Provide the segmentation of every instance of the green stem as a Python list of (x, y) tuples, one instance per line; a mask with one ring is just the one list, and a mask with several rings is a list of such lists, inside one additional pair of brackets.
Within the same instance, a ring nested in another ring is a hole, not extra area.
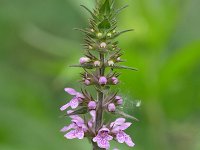
[[(95, 129), (95, 130), (97, 133), (100, 128), (102, 124), (103, 111), (103, 107), (102, 104), (103, 106), (104, 93), (102, 91), (98, 91), (98, 102), (96, 114), (96, 121), (95, 126), (96, 124)], [(99, 72), (100, 76), (104, 76), (105, 72), (104, 59), (104, 54), (101, 54), (100, 52), (100, 58), (102, 65), (99, 70)]]

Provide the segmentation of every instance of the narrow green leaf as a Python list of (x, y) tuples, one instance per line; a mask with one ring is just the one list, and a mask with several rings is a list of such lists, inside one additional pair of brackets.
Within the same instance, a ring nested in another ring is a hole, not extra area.
[(88, 107), (82, 107), (76, 110), (71, 113), (67, 114), (68, 116), (82, 114), (87, 114), (85, 113), (89, 112)]
[(89, 64), (83, 64), (81, 65), (70, 65), (70, 67), (79, 67), (87, 69), (91, 69), (95, 68), (93, 65)]
[(93, 13), (90, 9), (83, 5), (79, 5), (88, 11), (92, 16), (94, 19), (98, 20), (97, 16)]
[(121, 11), (128, 7), (128, 5), (126, 5), (116, 10), (115, 15), (119, 14)]
[(122, 111), (117, 109), (114, 113), (123, 117), (131, 119), (136, 121), (140, 121), (138, 119), (133, 116), (130, 115), (125, 113), (125, 112)]
[(118, 65), (113, 65), (115, 66), (107, 66), (112, 68), (115, 69), (125, 69), (137, 71), (139, 70), (137, 68), (133, 68), (131, 67)]
[(109, 0), (105, 0), (105, 3), (101, 6), (100, 11), (99, 9), (100, 14), (109, 14), (111, 9), (110, 7), (110, 3)]
[(134, 31), (134, 29), (129, 29), (127, 30), (121, 31), (116, 33), (113, 37), (114, 38), (118, 37), (119, 36), (124, 33), (132, 31)]

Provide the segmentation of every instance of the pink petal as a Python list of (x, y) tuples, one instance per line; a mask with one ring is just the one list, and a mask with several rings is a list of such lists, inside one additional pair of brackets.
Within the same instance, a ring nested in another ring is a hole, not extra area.
[(102, 127), (98, 132), (100, 133), (102, 131), (110, 132), (110, 130), (108, 128), (104, 127)]
[(59, 131), (64, 132), (65, 132), (69, 130), (74, 127), (74, 124), (70, 124), (69, 126), (65, 126)]
[(72, 122), (75, 122), (77, 124), (82, 124), (80, 125), (84, 124), (84, 121), (80, 116), (76, 115), (73, 115), (69, 117), (72, 118)]
[(93, 142), (97, 142), (99, 138), (97, 137), (99, 136), (97, 136), (93, 138)]
[[(82, 93), (77, 92), (76, 95), (77, 98), (81, 98), (85, 98)], [(80, 99), (80, 100), (81, 100), (82, 99)]]
[(120, 143), (124, 143), (125, 141), (125, 136), (124, 132), (119, 132), (116, 136), (117, 141)]
[(64, 105), (59, 109), (62, 111), (66, 110), (70, 105), (69, 103), (68, 103)]
[(111, 132), (116, 134), (121, 130), (120, 127), (121, 126), (118, 126), (114, 127), (111, 131)]
[(136, 146), (135, 145), (130, 137), (131, 136), (127, 136), (125, 140), (125, 142), (128, 146), (132, 147)]
[(115, 120), (115, 124), (120, 125), (124, 123), (125, 122), (125, 118), (119, 118)]
[(113, 139), (114, 138), (110, 135), (108, 135), (107, 140), (109, 140), (109, 141)]
[(71, 131), (64, 135), (64, 137), (68, 139), (72, 139), (76, 138), (76, 131), (75, 130), (71, 130)]
[(130, 127), (132, 123), (128, 122), (124, 123), (120, 126), (121, 131), (122, 130), (126, 130), (129, 126)]
[(73, 88), (67, 88), (63, 89), (69, 94), (72, 95), (76, 95), (77, 94), (77, 90), (76, 92)]
[(97, 141), (97, 145), (101, 148), (109, 149), (110, 147), (110, 145), (108, 141), (104, 139), (100, 139), (102, 140)]
[(122, 124), (126, 121), (125, 120), (124, 118), (119, 118), (117, 119), (109, 125), (111, 126), (109, 127), (114, 127)]
[(70, 102), (70, 105), (72, 109), (74, 109), (78, 107), (79, 103), (79, 102), (77, 98), (73, 98)]
[(84, 132), (82, 130), (78, 130), (80, 131), (77, 131), (76, 136), (78, 139), (83, 139), (84, 137)]

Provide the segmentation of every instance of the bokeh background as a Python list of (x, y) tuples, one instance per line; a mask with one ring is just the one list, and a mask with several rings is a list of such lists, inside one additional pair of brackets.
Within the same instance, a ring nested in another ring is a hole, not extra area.
[[(76, 64), (83, 53), (81, 45), (83, 41), (83, 36), (81, 33), (71, 30), (75, 27), (83, 28), (87, 27), (87, 21), (89, 14), (78, 5), (83, 4), (91, 8), (94, 6), (94, 0), (0, 0), (0, 150), (68, 150), (72, 149), (81, 150), (88, 150), (92, 148), (87, 140), (65, 140), (59, 130), (69, 121), (62, 117), (64, 114), (59, 111), (59, 107), (71, 98), (63, 90), (64, 87), (80, 88), (80, 84), (78, 82), (81, 69), (67, 67), (71, 64)], [(125, 54), (123, 58), (127, 60), (126, 65), (139, 68), (139, 72), (125, 71), (119, 70), (123, 74), (120, 78), (121, 82), (120, 88), (120, 92), (127, 101), (126, 112), (133, 114), (141, 121), (134, 123), (132, 127), (128, 131), (133, 138), (136, 144), (135, 150), (200, 150), (200, 28), (200, 0), (117, 0), (117, 6), (121, 6), (125, 4), (129, 4), (129, 8), (123, 11), (119, 16), (119, 29), (125, 29), (134, 28), (136, 31), (125, 34), (118, 38), (121, 47)], [(136, 110), (131, 107), (135, 100), (142, 100), (142, 104), (140, 108)], [(112, 147), (118, 147), (122, 150), (132, 149), (124, 145), (112, 143)]]

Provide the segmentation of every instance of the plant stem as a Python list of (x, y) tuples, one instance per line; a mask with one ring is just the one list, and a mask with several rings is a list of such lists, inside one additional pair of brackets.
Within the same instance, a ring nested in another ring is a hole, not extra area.
[[(97, 133), (100, 128), (101, 128), (103, 115), (103, 105), (104, 93), (101, 91), (102, 89), (100, 91), (99, 90), (97, 94), (98, 94), (97, 100), (98, 98), (98, 103), (96, 113), (95, 128), (95, 132)], [(104, 59), (104, 54), (101, 54), (100, 52), (100, 60), (102, 64), (102, 65), (99, 69), (99, 74), (100, 76), (104, 76), (105, 72)], [(93, 150), (104, 150), (106, 149), (102, 149), (97, 146), (96, 143), (92, 142), (93, 144)]]
[[(95, 129), (95, 130), (97, 133), (102, 124), (103, 111), (103, 107), (102, 106), (104, 97), (104, 93), (100, 90), (99, 92), (98, 90), (98, 102), (96, 114), (96, 121), (95, 126), (96, 124)], [(105, 71), (104, 60), (104, 54), (101, 54), (100, 52), (100, 58), (102, 65), (99, 69), (99, 72), (100, 76), (104, 76)]]

